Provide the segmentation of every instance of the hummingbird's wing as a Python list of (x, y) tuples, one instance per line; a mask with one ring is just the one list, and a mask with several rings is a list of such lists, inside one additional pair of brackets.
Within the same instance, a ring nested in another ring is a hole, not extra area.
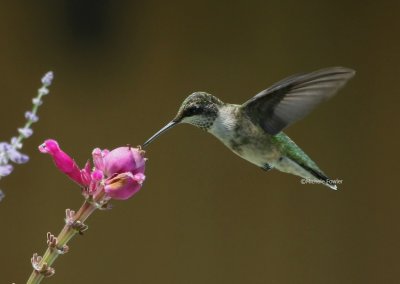
[(342, 67), (332, 67), (305, 74), (297, 74), (284, 79), (276, 83), (267, 89), (261, 92), (243, 104), (242, 108), (254, 123), (257, 124), (268, 133), (274, 135), (278, 133), (285, 128), (305, 116), (315, 108), (321, 102), (331, 97), (355, 74), (354, 70)]

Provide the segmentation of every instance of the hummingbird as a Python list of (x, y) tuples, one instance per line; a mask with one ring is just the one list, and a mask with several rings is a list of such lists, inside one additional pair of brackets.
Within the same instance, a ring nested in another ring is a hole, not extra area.
[(322, 102), (330, 98), (354, 76), (355, 70), (343, 67), (331, 67), (304, 74), (296, 74), (279, 81), (256, 95), (241, 105), (226, 103), (206, 92), (194, 92), (185, 99), (181, 105), (176, 116), (167, 124), (147, 140), (142, 146), (145, 147), (161, 134), (179, 124), (186, 123), (197, 127), (211, 134), (217, 138), (235, 154), (266, 171), (274, 169), (287, 173), (299, 176), (304, 179), (323, 184), (335, 190), (337, 186), (331, 180), (303, 150), (292, 141), (282, 130), (304, 117)]

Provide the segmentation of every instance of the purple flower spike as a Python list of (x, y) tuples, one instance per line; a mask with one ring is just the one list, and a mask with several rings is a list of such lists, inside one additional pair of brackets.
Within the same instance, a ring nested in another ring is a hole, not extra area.
[[(29, 157), (19, 151), (23, 146), (23, 140), (30, 137), (33, 133), (31, 125), (39, 120), (37, 113), (39, 107), (42, 103), (42, 97), (50, 92), (47, 87), (49, 87), (54, 76), (52, 72), (48, 72), (42, 79), (42, 86), (38, 89), (37, 96), (32, 99), (33, 105), (32, 110), (25, 112), (26, 123), (23, 127), (18, 128), (19, 135), (15, 137), (12, 137), (10, 143), (4, 142), (0, 142), (0, 179), (5, 176), (11, 174), (13, 167), (9, 164), (12, 162), (17, 164), (21, 164), (25, 163), (29, 161)], [(1, 202), (1, 196), (0, 199)]]
[(55, 164), (61, 172), (65, 173), (68, 176), (74, 181), (81, 185), (86, 185), (82, 178), (81, 171), (75, 162), (71, 157), (61, 150), (58, 144), (55, 140), (50, 139), (45, 141), (42, 145), (39, 146), (39, 152), (50, 154), (53, 158)]

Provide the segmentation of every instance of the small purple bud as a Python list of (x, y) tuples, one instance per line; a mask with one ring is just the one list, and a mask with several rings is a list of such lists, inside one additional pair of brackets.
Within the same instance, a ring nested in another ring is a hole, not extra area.
[(29, 137), (33, 134), (33, 130), (30, 128), (19, 128), (18, 131), (24, 138), (28, 138)]
[(17, 149), (21, 149), (23, 145), (22, 144), (18, 138), (16, 137), (12, 137), (11, 139), (11, 143), (12, 147), (13, 147)]
[(0, 165), (0, 176), (3, 177), (9, 175), (13, 170), (13, 166), (11, 165)]
[(39, 119), (37, 115), (29, 111), (28, 110), (25, 114), (25, 118), (30, 121), (33, 122), (37, 122)]
[(39, 97), (36, 97), (32, 99), (32, 103), (35, 105), (39, 106), (42, 105), (43, 102), (42, 101)]
[(38, 90), (38, 91), (41, 95), (45, 95), (49, 94), (49, 90), (45, 87), (43, 87)]
[(10, 160), (17, 164), (21, 164), (25, 163), (29, 161), (29, 157), (26, 155), (25, 155), (14, 149), (11, 149), (7, 151), (7, 154)]
[(52, 71), (47, 72), (44, 76), (43, 76), (41, 80), (42, 84), (46, 86), (50, 86), (54, 77), (54, 75)]
[(10, 149), (13, 147), (8, 143), (6, 142), (0, 142), (0, 152), (6, 152)]

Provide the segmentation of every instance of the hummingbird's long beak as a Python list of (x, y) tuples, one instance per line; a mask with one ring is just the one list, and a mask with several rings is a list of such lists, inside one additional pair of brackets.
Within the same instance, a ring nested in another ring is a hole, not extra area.
[(149, 144), (155, 139), (163, 133), (169, 129), (173, 127), (179, 123), (179, 121), (175, 120), (173, 120), (170, 122), (162, 128), (152, 136), (144, 143), (143, 142), (142, 148), (146, 147)]

